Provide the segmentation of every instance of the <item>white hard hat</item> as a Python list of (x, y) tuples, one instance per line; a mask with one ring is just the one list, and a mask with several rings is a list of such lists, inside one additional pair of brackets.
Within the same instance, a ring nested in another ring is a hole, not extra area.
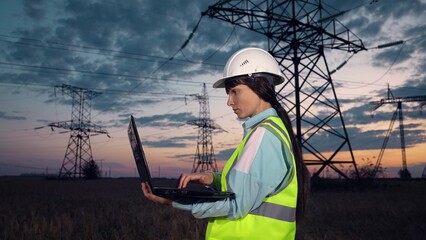
[(284, 80), (282, 73), (278, 64), (274, 57), (264, 50), (259, 48), (245, 48), (238, 51), (231, 56), (227, 62), (225, 66), (223, 74), (223, 78), (217, 81), (213, 84), (213, 88), (221, 88), (225, 87), (225, 82), (226, 80), (234, 77), (247, 75), (250, 76), (256, 73), (266, 73), (274, 76), (273, 84), (277, 85), (281, 84)]

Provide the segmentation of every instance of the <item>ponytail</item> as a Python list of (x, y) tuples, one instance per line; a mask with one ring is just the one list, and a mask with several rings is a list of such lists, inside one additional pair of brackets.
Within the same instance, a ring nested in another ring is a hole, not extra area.
[(295, 158), (297, 179), (298, 181), (298, 193), (297, 202), (296, 217), (296, 221), (300, 221), (304, 214), (307, 199), (309, 190), (310, 183), (310, 179), (309, 172), (303, 160), (303, 157), (300, 145), (295, 136), (292, 127), (291, 122), (289, 118), (287, 113), (282, 106), (274, 96), (275, 101), (271, 104), (283, 122), (289, 134), (292, 145), (294, 158)]

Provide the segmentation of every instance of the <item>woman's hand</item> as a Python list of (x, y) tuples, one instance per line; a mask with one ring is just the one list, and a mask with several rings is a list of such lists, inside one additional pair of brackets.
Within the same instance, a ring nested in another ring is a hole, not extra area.
[(142, 183), (141, 186), (143, 192), (145, 196), (145, 197), (154, 202), (159, 204), (166, 205), (172, 205), (172, 200), (161, 197), (154, 195), (150, 187), (147, 183)]
[(213, 182), (213, 173), (211, 172), (207, 172), (203, 173), (200, 173), (182, 174), (179, 179), (179, 183), (178, 187), (180, 188), (184, 188), (187, 187), (188, 183), (191, 181), (199, 182), (200, 183), (206, 185), (211, 185)]

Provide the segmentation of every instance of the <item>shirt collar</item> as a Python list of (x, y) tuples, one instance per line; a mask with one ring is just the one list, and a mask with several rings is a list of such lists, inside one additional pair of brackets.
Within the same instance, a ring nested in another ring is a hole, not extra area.
[(248, 131), (266, 118), (270, 116), (279, 116), (274, 108), (269, 108), (265, 110), (252, 117), (247, 119), (242, 125), (244, 130), (244, 136), (246, 135)]

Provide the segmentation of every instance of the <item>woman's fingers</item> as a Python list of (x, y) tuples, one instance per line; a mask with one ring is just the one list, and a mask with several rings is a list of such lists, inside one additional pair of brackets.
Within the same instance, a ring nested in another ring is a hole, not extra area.
[(213, 173), (209, 172), (207, 173), (198, 173), (186, 174), (182, 174), (179, 180), (179, 184), (178, 186), (179, 188), (183, 188), (187, 187), (188, 183), (192, 181), (202, 183), (200, 184), (209, 185), (213, 182)]
[(152, 191), (150, 187), (147, 183), (142, 183), (141, 186), (143, 192), (145, 197), (154, 202), (159, 204), (166, 205), (171, 205), (172, 203), (173, 202), (169, 199), (164, 198), (162, 197), (156, 196), (156, 195), (152, 193)]
[(179, 188), (185, 188), (191, 180), (191, 177), (187, 174), (182, 174), (179, 179), (178, 189)]
[(151, 190), (149, 185), (146, 183), (142, 183), (141, 186), (141, 188), (145, 196), (147, 197), (147, 195), (152, 194), (152, 190)]

